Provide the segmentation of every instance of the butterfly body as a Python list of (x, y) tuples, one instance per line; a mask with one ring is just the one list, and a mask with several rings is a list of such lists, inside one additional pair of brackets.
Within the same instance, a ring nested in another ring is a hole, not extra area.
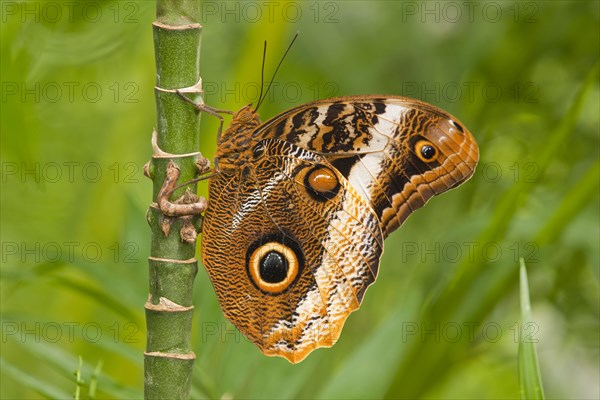
[(332, 346), (337, 340), (347, 316), (359, 307), (367, 287), (375, 281), (383, 248), (383, 240), (413, 212), (433, 196), (458, 185), (471, 176), (478, 159), (477, 145), (468, 131), (449, 114), (428, 104), (406, 98), (390, 96), (355, 96), (317, 101), (293, 108), (263, 123), (249, 105), (239, 111), (218, 141), (215, 163), (216, 175), (210, 180), (209, 205), (203, 224), (203, 259), (225, 315), (266, 354), (283, 356), (292, 362), (299, 362), (315, 348)]

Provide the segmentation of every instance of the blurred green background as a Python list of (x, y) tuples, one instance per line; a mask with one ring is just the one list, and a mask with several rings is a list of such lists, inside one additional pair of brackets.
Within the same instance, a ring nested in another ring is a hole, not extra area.
[[(335, 347), (316, 351), (295, 367), (283, 359), (265, 357), (224, 319), (204, 269), (200, 267), (195, 289), (194, 345), (197, 356), (192, 394), (196, 398), (518, 398), (517, 350), (519, 329), (518, 258), (523, 257), (528, 267), (534, 324), (527, 326), (525, 340), (536, 342), (546, 395), (550, 398), (599, 398), (599, 384), (599, 224), (599, 2), (555, 1), (531, 2), (404, 2), (398, 1), (203, 2), (202, 72), (208, 105), (234, 110), (255, 100), (259, 83), (263, 40), (269, 41), (265, 74), (270, 75), (296, 30), (301, 35), (282, 67), (261, 114), (265, 119), (300, 103), (333, 96), (372, 93), (406, 95), (438, 105), (458, 117), (478, 139), (482, 158), (472, 181), (430, 202), (387, 239), (378, 282), (368, 291), (361, 309), (350, 317)], [(89, 398), (89, 385), (96, 385), (96, 398), (138, 398), (142, 396), (145, 329), (143, 306), (147, 296), (147, 261), (150, 235), (144, 216), (151, 197), (151, 182), (142, 176), (142, 167), (151, 155), (150, 136), (155, 120), (152, 26), (154, 1), (1, 2), (1, 314), (1, 398), (70, 398), (78, 386), (75, 371), (80, 370), (80, 398)], [(202, 153), (210, 158), (215, 150), (216, 120), (202, 116)]]

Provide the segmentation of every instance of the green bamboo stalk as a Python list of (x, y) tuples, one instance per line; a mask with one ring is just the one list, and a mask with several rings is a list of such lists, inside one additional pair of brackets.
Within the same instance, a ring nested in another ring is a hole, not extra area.
[[(156, 67), (156, 83), (155, 94), (157, 110), (157, 126), (153, 138), (154, 153), (145, 173), (153, 180), (153, 201), (147, 213), (147, 219), (151, 229), (151, 254), (149, 258), (149, 296), (145, 306), (147, 326), (147, 342), (144, 360), (144, 393), (146, 399), (188, 399), (191, 390), (192, 372), (195, 355), (191, 347), (192, 305), (192, 288), (197, 269), (197, 262), (195, 258), (196, 238), (200, 220), (199, 209), (195, 207), (191, 213), (189, 206), (206, 204), (194, 197), (196, 186), (190, 184), (190, 193), (180, 189), (172, 193), (164, 189), (197, 177), (199, 167), (204, 161), (199, 152), (199, 115), (196, 109), (186, 102), (177, 94), (176, 90), (193, 95), (196, 102), (201, 101), (200, 57), (201, 27), (198, 23), (200, 15), (199, 0), (157, 0), (157, 18), (153, 25)], [(188, 208), (182, 212), (181, 207)]]

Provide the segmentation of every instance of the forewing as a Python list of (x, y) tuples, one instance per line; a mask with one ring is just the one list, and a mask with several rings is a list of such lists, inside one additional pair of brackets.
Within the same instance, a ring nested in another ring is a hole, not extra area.
[[(422, 206), (435, 194), (439, 194), (459, 185), (472, 175), (479, 157), (477, 144), (472, 136), (457, 119), (444, 111), (426, 103), (407, 98), (390, 96), (358, 96), (324, 100), (302, 105), (289, 110), (264, 123), (255, 130), (253, 135), (262, 138), (277, 138), (324, 156), (372, 206), (380, 219), (380, 225), (386, 236), (402, 224), (411, 212)], [(425, 161), (417, 148), (424, 140), (430, 143), (438, 150), (435, 159)]]

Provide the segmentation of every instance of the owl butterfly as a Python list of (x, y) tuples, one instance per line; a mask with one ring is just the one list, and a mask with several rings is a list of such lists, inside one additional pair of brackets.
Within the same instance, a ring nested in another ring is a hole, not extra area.
[(301, 361), (315, 348), (333, 346), (349, 314), (359, 307), (367, 289), (376, 279), (385, 238), (402, 224), (411, 213), (422, 206), (433, 196), (458, 186), (473, 174), (478, 158), (478, 147), (473, 137), (457, 119), (440, 109), (420, 101), (396, 96), (355, 96), (329, 99), (301, 105), (282, 113), (262, 124), (251, 106), (246, 106), (235, 114), (230, 125), (219, 138), (215, 159), (215, 175), (209, 182), (209, 205), (203, 221), (203, 260), (226, 317), (266, 354), (284, 357), (293, 363)]

